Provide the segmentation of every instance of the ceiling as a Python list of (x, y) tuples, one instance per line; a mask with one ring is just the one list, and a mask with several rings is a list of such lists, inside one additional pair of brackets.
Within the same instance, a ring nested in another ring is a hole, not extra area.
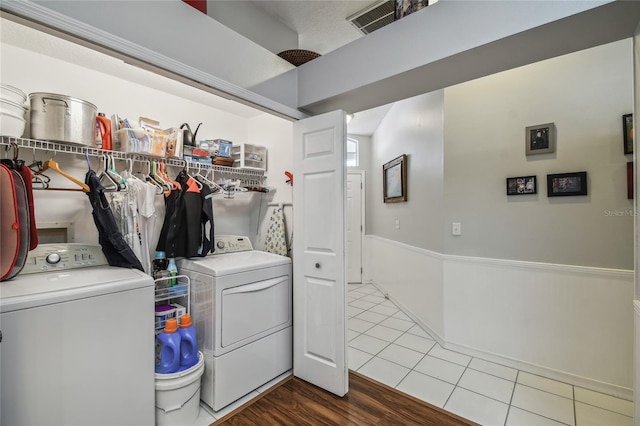
[[(299, 41), (298, 48), (309, 50), (322, 54), (326, 54), (359, 38), (365, 36), (346, 19), (351, 16), (371, 6), (381, 2), (381, 0), (294, 0), (289, 1), (253, 0), (255, 5), (288, 28), (298, 33)], [(392, 105), (387, 105), (381, 107), (355, 113), (347, 128), (348, 133), (358, 135), (372, 135)]]

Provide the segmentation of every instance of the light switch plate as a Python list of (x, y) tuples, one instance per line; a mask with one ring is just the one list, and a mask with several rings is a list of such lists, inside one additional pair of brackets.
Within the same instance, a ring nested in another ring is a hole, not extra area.
[(461, 234), (461, 223), (457, 222), (453, 222), (452, 225), (452, 235), (456, 236), (460, 236)]

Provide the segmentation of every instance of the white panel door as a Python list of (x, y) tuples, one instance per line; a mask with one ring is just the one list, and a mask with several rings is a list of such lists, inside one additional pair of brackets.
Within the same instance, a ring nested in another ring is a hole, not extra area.
[(348, 249), (347, 256), (347, 271), (348, 283), (362, 283), (362, 235), (363, 231), (362, 210), (362, 172), (349, 172), (347, 176), (347, 207), (348, 217), (346, 230), (347, 234), (347, 245)]
[(293, 202), (295, 206), (293, 219), (295, 238), (293, 262), (294, 328), (294, 375), (339, 396), (345, 395), (348, 390), (348, 377), (346, 335), (346, 313), (345, 216), (345, 148), (346, 144), (345, 113), (340, 110), (294, 122), (294, 173)]

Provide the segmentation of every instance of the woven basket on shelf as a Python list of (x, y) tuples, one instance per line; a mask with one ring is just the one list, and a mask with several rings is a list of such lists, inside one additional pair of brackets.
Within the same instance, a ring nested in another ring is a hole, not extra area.
[(279, 53), (278, 52), (278, 56), (287, 61), (295, 66), (299, 66), (322, 55), (315, 52), (307, 50), (301, 49), (292, 49), (290, 50), (286, 50)]

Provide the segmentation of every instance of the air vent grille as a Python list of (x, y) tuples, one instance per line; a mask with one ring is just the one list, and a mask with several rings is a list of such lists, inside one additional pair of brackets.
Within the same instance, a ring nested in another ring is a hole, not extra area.
[(394, 0), (386, 0), (373, 5), (347, 18), (352, 24), (364, 34), (368, 34), (389, 24), (394, 21)]

